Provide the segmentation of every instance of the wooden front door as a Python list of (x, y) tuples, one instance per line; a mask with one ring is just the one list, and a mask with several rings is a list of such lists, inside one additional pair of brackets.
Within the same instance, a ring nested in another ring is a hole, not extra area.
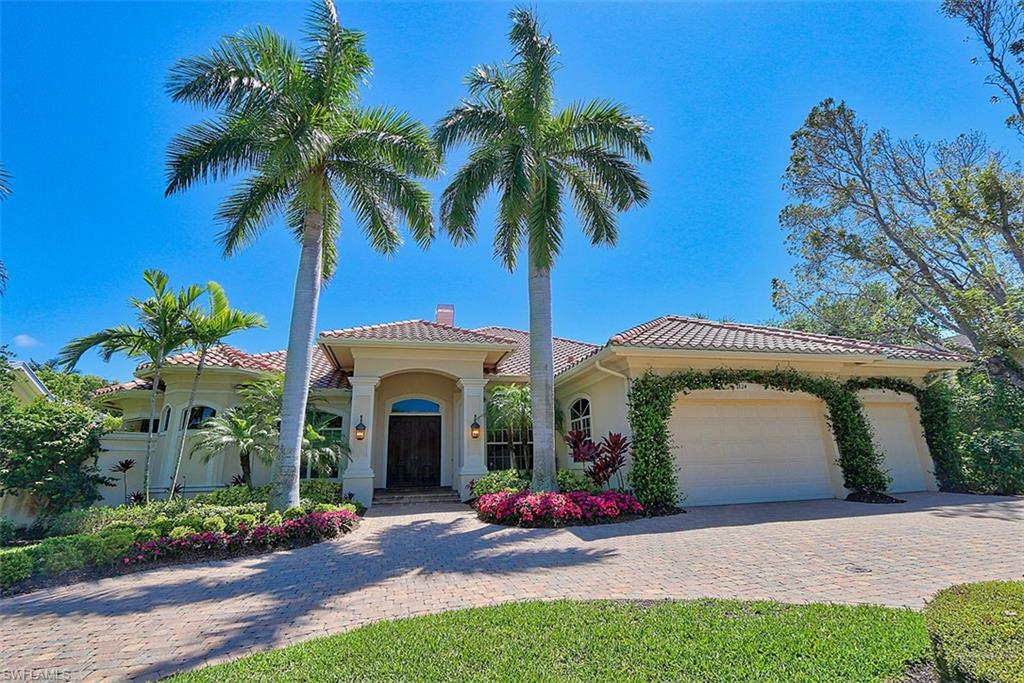
[(425, 415), (391, 415), (389, 421), (387, 468), (387, 487), (440, 486), (441, 452), (441, 416)]

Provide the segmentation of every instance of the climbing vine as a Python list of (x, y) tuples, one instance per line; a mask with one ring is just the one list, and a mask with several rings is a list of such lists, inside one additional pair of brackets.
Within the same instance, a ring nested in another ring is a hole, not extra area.
[(852, 378), (846, 385), (854, 392), (864, 389), (883, 389), (911, 395), (915, 397), (926, 442), (935, 465), (935, 475), (942, 491), (965, 491), (964, 471), (957, 446), (953, 409), (946, 386), (940, 382), (933, 382), (924, 388), (902, 379), (890, 377)]
[(854, 386), (832, 379), (804, 374), (791, 369), (762, 370), (746, 369), (715, 369), (707, 371), (686, 370), (660, 375), (648, 372), (633, 382), (629, 397), (629, 418), (633, 434), (633, 464), (629, 479), (638, 497), (649, 510), (666, 510), (675, 506), (678, 491), (668, 423), (676, 396), (698, 390), (728, 390), (746, 384), (758, 384), (771, 389), (811, 394), (823, 400), (827, 407), (827, 420), (839, 450), (839, 464), (846, 488), (862, 493), (879, 493), (885, 491), (892, 479), (883, 469), (884, 455), (874, 445), (870, 426)]

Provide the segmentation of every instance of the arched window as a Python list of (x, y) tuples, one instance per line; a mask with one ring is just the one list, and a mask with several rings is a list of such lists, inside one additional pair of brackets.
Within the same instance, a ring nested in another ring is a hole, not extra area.
[[(211, 418), (216, 416), (216, 410), (208, 406), (194, 406), (191, 410), (188, 420), (187, 429), (196, 429), (201, 427), (203, 422)], [(182, 417), (180, 423), (181, 427), (185, 428), (185, 410), (182, 410)]]
[(158, 431), (165, 432), (168, 428), (171, 421), (171, 406), (166, 406), (162, 412), (162, 415), (158, 423)]
[(397, 401), (392, 404), (392, 413), (440, 413), (440, 407), (438, 403), (426, 399), (412, 398)]
[(578, 398), (570, 405), (569, 412), (569, 427), (570, 431), (577, 431), (582, 433), (587, 438), (591, 438), (591, 406), (589, 398)]

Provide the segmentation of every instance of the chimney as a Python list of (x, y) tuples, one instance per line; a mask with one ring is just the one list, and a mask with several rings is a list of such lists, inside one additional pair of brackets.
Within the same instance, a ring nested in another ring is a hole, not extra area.
[(439, 304), (436, 306), (435, 317), (435, 322), (438, 324), (451, 327), (454, 326), (455, 314), (455, 309), (453, 304)]

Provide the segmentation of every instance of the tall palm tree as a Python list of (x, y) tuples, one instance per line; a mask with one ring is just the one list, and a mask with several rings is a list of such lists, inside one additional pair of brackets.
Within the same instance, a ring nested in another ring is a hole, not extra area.
[(261, 314), (249, 313), (231, 307), (224, 289), (217, 282), (209, 281), (206, 290), (209, 296), (209, 311), (193, 306), (186, 313), (186, 321), (189, 334), (189, 345), (199, 356), (185, 412), (185, 423), (180, 436), (170, 488), (169, 498), (173, 498), (184, 453), (188, 427), (195, 401), (199, 382), (210, 350), (232, 334), (258, 327), (265, 327), (265, 320)]
[(651, 127), (618, 104), (601, 100), (575, 104), (556, 112), (553, 91), (553, 66), (557, 50), (550, 36), (542, 35), (536, 16), (527, 9), (512, 10), (509, 38), (515, 56), (510, 65), (476, 67), (466, 79), (470, 95), (438, 122), (433, 136), (443, 152), (465, 143), (472, 148), (467, 162), (453, 177), (442, 197), (440, 221), (455, 243), (475, 240), (477, 210), (482, 200), (493, 187), (500, 193), (493, 253), (511, 272), (515, 267), (524, 244), (527, 252), (530, 314), (530, 374), (534, 452), (533, 489), (556, 490), (554, 443), (554, 394), (550, 272), (562, 246), (564, 195), (569, 195), (582, 228), (594, 245), (615, 244), (618, 235), (616, 213), (647, 202), (649, 191), (634, 163), (651, 160), (647, 142)]
[(430, 196), (414, 178), (436, 176), (440, 158), (426, 128), (407, 115), (388, 108), (364, 109), (357, 106), (359, 88), (370, 74), (371, 62), (363, 47), (363, 34), (340, 26), (333, 0), (319, 0), (310, 12), (306, 33), (308, 47), (300, 54), (286, 39), (263, 27), (224, 37), (207, 55), (181, 59), (171, 70), (168, 89), (173, 100), (219, 109), (217, 118), (189, 127), (170, 144), (168, 194), (183, 191), (197, 181), (248, 172), (237, 191), (224, 202), (218, 215), (224, 225), (219, 241), (228, 256), (255, 240), (273, 215), (282, 212), (301, 245), (287, 351), (286, 378), (279, 451), (273, 467), (271, 505), (280, 510), (298, 504), (299, 461), (321, 281), (333, 275), (337, 261), (336, 242), (340, 228), (340, 203), (346, 198), (375, 250), (390, 256), (403, 242), (397, 225), (401, 216), (416, 241), (425, 247), (435, 235)]
[(144, 279), (151, 290), (151, 296), (143, 300), (132, 297), (129, 302), (136, 310), (137, 326), (120, 325), (102, 330), (94, 334), (74, 339), (61, 350), (59, 356), (60, 363), (68, 370), (72, 369), (88, 350), (99, 347), (102, 359), (107, 362), (117, 353), (133, 358), (145, 358), (153, 371), (143, 476), (143, 487), (146, 503), (150, 498), (150, 476), (153, 439), (157, 414), (157, 400), (163, 367), (167, 357), (185, 347), (189, 338), (186, 322), (187, 312), (201, 295), (203, 289), (195, 284), (175, 292), (170, 289), (168, 276), (160, 270), (145, 270)]

